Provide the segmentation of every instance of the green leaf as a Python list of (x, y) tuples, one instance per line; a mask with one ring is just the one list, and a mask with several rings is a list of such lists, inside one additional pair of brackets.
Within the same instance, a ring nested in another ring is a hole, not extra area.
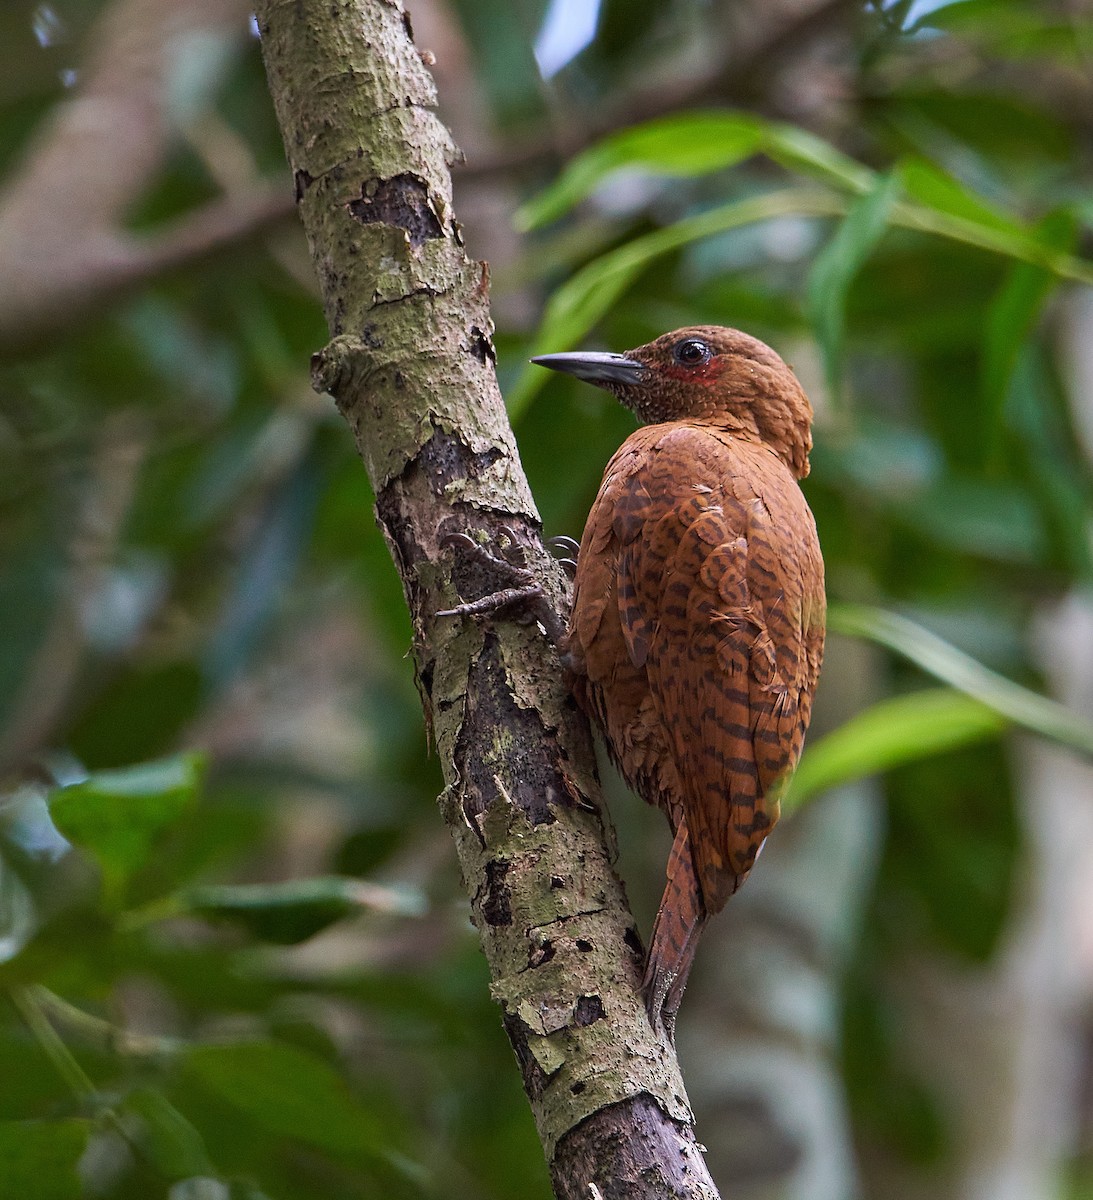
[(947, 688), (924, 690), (878, 702), (807, 748), (783, 798), (783, 812), (790, 813), (816, 794), (851, 781), (998, 734), (1007, 726), (1007, 720), (991, 707), (959, 691)]
[(139, 658), (131, 668), (120, 673), (94, 700), (71, 730), (69, 743), (79, 760), (95, 769), (116, 768), (166, 754), (177, 742), (182, 729), (198, 715), (204, 695), (204, 684), (199, 666), (190, 660), (147, 662)]
[[(534, 355), (569, 349), (605, 314), (617, 298), (652, 260), (703, 237), (789, 214), (838, 215), (844, 210), (839, 198), (816, 190), (789, 189), (729, 203), (636, 239), (592, 261), (574, 275), (552, 295), (530, 354)], [(548, 377), (548, 372), (528, 364), (507, 399), (511, 420), (518, 420)]]
[(941, 208), (898, 202), (892, 206), (891, 223), (907, 229), (931, 234), (1017, 260), (1043, 266), (1061, 279), (1093, 285), (1093, 262), (1060, 252), (1026, 230), (1000, 227), (996, 222), (984, 222), (950, 213)]
[(350, 1092), (343, 1079), (324, 1061), (300, 1049), (281, 1043), (259, 1041), (194, 1047), (185, 1057), (184, 1072), (202, 1087), (246, 1115), (252, 1122), (279, 1136), (295, 1139), (323, 1150), (354, 1159), (364, 1156), (387, 1158), (390, 1148), (383, 1122), (375, 1112), (368, 1109)]
[(120, 770), (95, 772), (85, 781), (57, 791), (50, 798), (50, 813), (60, 833), (92, 854), (102, 870), (104, 896), (110, 905), (119, 904), (128, 878), (149, 862), (156, 841), (195, 804), (202, 771), (202, 759), (196, 755), (186, 755)]
[(883, 235), (899, 184), (895, 174), (877, 178), (871, 189), (855, 201), (834, 235), (815, 260), (807, 283), (807, 308), (823, 354), (829, 389), (833, 397), (839, 394), (846, 300), (852, 281)]
[(907, 228), (935, 234), (1046, 268), (1059, 277), (1093, 285), (1093, 264), (1060, 251), (1057, 246), (1058, 232), (1050, 222), (1045, 228), (1035, 229), (990, 204), (934, 164), (918, 158), (903, 161), (899, 169), (900, 180), (911, 202), (893, 205), (892, 222)]
[(91, 1132), (91, 1123), (81, 1120), (68, 1119), (52, 1121), (0, 1121), (0, 1200), (79, 1200), (83, 1191), (77, 1168)]
[(765, 132), (763, 150), (775, 161), (783, 166), (855, 194), (863, 194), (874, 187), (876, 179), (875, 172), (838, 150), (834, 146), (806, 130), (790, 125), (768, 125)]
[[(791, 127), (769, 126), (764, 132), (763, 149), (787, 167), (816, 176), (846, 192), (866, 197), (823, 270), (835, 274), (838, 260), (855, 269), (854, 250), (864, 259), (883, 230), (882, 215), (894, 225), (959, 242), (1049, 269), (1056, 277), (1093, 284), (1093, 263), (1064, 253), (1018, 221), (992, 207), (931, 163), (916, 158), (903, 164), (897, 175), (912, 201), (895, 200), (890, 180), (878, 185), (876, 173), (840, 153), (818, 138)], [(849, 211), (846, 198), (835, 193), (802, 188), (791, 188), (729, 203), (634, 239), (590, 261), (552, 294), (531, 351), (535, 354), (563, 351), (575, 345), (606, 313), (649, 263), (657, 258), (706, 237), (784, 215), (841, 216)], [(526, 365), (507, 399), (511, 420), (517, 421), (546, 380), (546, 372)], [(823, 316), (830, 341), (831, 316), (818, 311), (824, 272), (813, 286), (817, 317)]]
[(332, 876), (269, 884), (209, 886), (191, 889), (177, 898), (182, 910), (213, 920), (229, 920), (243, 924), (254, 937), (279, 944), (297, 944), (339, 920), (367, 910), (399, 915), (421, 915), (425, 907), (424, 897), (417, 893), (393, 889), (350, 878)]
[[(1011, 268), (1005, 282), (990, 305), (987, 316), (983, 349), (982, 388), (986, 450), (996, 453), (1000, 446), (1003, 410), (1020, 354), (1057, 282), (1046, 268), (1020, 262)], [(1063, 250), (1069, 249), (1075, 239), (1076, 227), (1072, 214), (1060, 212), (1046, 219), (1039, 227), (1042, 237)]]
[(757, 152), (763, 137), (763, 123), (751, 115), (718, 111), (696, 111), (647, 122), (613, 134), (577, 155), (550, 187), (519, 209), (514, 220), (518, 228), (529, 231), (558, 218), (592, 193), (602, 180), (621, 167), (640, 167), (652, 173), (680, 177), (701, 175), (729, 167)]
[(954, 177), (927, 160), (915, 157), (904, 160), (900, 165), (898, 172), (904, 190), (908, 197), (934, 210), (1022, 238), (1028, 238), (1028, 231), (1022, 224), (973, 193)]
[(185, 1116), (167, 1100), (163, 1093), (152, 1088), (139, 1088), (129, 1093), (117, 1110), (128, 1139), (138, 1146), (142, 1154), (165, 1179), (175, 1181), (201, 1176), (213, 1176), (215, 1172), (200, 1134)]
[(1032, 691), (990, 670), (946, 641), (906, 618), (880, 609), (839, 603), (828, 610), (828, 628), (832, 631), (877, 642), (906, 658), (928, 673), (982, 703), (1011, 722), (1093, 759), (1093, 725), (1059, 703)]
[(639, 167), (652, 173), (681, 177), (702, 175), (730, 167), (760, 151), (789, 169), (857, 194), (866, 192), (874, 185), (875, 173), (815, 135), (793, 126), (765, 122), (751, 114), (721, 111), (696, 111), (639, 124), (611, 135), (579, 154), (548, 189), (524, 205), (516, 214), (516, 225), (528, 231), (558, 218), (590, 194), (603, 179), (620, 168)]

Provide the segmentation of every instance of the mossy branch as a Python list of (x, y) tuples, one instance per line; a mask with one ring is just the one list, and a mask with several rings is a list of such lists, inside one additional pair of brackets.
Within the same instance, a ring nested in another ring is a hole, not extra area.
[(566, 580), (541, 543), (541, 524), (520, 464), (495, 375), (487, 266), (467, 258), (452, 206), (449, 168), (459, 153), (434, 112), (435, 91), (400, 0), (265, 0), (257, 6), (265, 63), (333, 340), (313, 361), (316, 385), (331, 392), (352, 430), (377, 494), (376, 514), (400, 571), (414, 624), (417, 679), (446, 779), (440, 806), (454, 838), (481, 941), (559, 1197), (717, 1198), (698, 1147), (674, 1051), (650, 1027), (639, 992), (642, 947), (613, 865), (613, 834), (599, 795), (589, 731), (564, 690), (558, 654), (538, 624), (436, 617), (437, 611), (504, 586), (461, 533), (521, 561), (540, 579), (555, 614), (565, 603)]

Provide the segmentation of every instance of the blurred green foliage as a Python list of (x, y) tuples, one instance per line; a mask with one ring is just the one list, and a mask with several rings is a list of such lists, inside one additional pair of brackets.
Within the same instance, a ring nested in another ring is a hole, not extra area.
[[(0, 968), (0, 1197), (509, 1197), (547, 1196), (546, 1175), (433, 802), (440, 787), (405, 655), (411, 637), (399, 582), (371, 518), (369, 485), (333, 407), (309, 392), (306, 363), (326, 337), (299, 236), (282, 231), (153, 283), (0, 366)], [(499, 312), (516, 296), (545, 312), (540, 328), (501, 323), (497, 341), (518, 439), (548, 533), (578, 533), (605, 460), (632, 426), (629, 416), (571, 381), (524, 368), (529, 351), (559, 351), (586, 339), (621, 350), (683, 323), (715, 321), (746, 327), (796, 361), (819, 405), (809, 498), (818, 519), (839, 628), (888, 647), (882, 701), (809, 749), (791, 804), (866, 772), (885, 771), (889, 831), (863, 937), (845, 987), (844, 1080), (863, 1134), (920, 1163), (945, 1155), (949, 1136), (926, 1081), (898, 1057), (878, 978), (911, 945), (979, 962), (991, 957), (1009, 911), (1024, 834), (1003, 731), (1014, 722), (1089, 753), (1089, 724), (1044, 698), (1026, 647), (1030, 616), (1041, 602), (1090, 583), (1091, 477), (1064, 381), (1058, 322), (1076, 281), (1090, 283), (1090, 133), (1080, 106), (1059, 100), (1093, 45), (1089, 21), (1045, 3), (963, 0), (918, 16), (910, 4), (865, 5), (829, 22), (838, 87), (807, 104), (777, 82), (744, 101), (709, 86), (684, 107), (595, 139), (580, 119), (638, 88), (652, 66), (680, 83), (692, 48), (727, 5), (605, 3), (598, 39), (547, 85), (537, 78), (531, 46), (546, 5), (457, 0), (442, 57), (458, 58), (500, 155), (491, 180), (530, 231), (516, 258), (494, 265)], [(0, 19), (0, 165), (8, 172), (65, 92), (60, 73), (79, 66), (83, 37), (105, 6), (94, 0), (38, 5), (16, 2)], [(208, 122), (266, 173), (285, 169), (256, 43), (224, 62)], [(205, 142), (193, 136), (174, 146), (131, 221), (146, 232), (218, 193)]]

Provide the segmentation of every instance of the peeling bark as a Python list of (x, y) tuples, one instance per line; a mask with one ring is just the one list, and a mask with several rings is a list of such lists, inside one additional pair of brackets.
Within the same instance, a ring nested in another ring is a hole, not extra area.
[(588, 729), (562, 685), (559, 656), (539, 623), (438, 618), (437, 612), (512, 583), (455, 534), (492, 548), (542, 581), (548, 623), (565, 603), (566, 579), (542, 545), (540, 521), (518, 459), (495, 376), (486, 264), (468, 261), (452, 208), (449, 168), (459, 153), (434, 113), (435, 91), (399, 0), (264, 0), (258, 12), (265, 62), (333, 340), (312, 361), (315, 385), (331, 392), (352, 430), (377, 494), (376, 513), (402, 578), (414, 625), (416, 678), (446, 778), (440, 806), (455, 841), (476, 925), (559, 1197), (718, 1197), (694, 1138), (690, 1111), (672, 1047), (651, 1030), (640, 995), (641, 947), (613, 861), (613, 834), (601, 802)]

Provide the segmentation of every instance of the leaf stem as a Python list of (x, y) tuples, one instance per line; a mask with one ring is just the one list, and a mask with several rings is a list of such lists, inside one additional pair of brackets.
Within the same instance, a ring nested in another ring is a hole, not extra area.
[(8, 991), (12, 1001), (46, 1056), (68, 1087), (79, 1105), (98, 1118), (106, 1115), (109, 1110), (98, 1097), (97, 1089), (48, 1019), (41, 1002), (41, 993), (47, 990), (37, 985), (13, 988)]

